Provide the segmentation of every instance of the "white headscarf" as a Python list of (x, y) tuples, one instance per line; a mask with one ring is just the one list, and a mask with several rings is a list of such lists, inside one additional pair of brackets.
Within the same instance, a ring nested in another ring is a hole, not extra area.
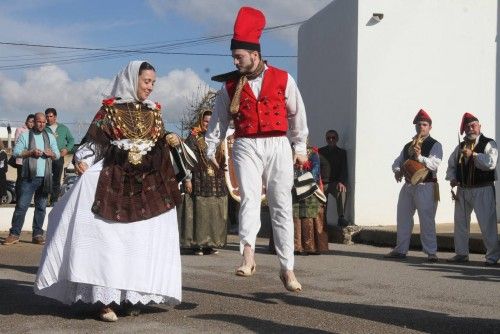
[[(124, 69), (117, 74), (114, 80), (112, 89), (109, 95), (111, 97), (120, 98), (116, 103), (139, 102), (137, 94), (139, 71), (140, 66), (145, 61), (141, 60), (136, 60), (130, 62)], [(152, 109), (156, 108), (155, 107), (155, 103), (152, 101), (147, 99), (142, 102)]]

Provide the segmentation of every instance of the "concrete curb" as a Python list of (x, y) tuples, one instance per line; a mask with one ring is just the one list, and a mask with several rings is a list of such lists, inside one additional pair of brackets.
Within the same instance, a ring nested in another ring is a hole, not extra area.
[[(385, 229), (379, 229), (371, 227), (362, 227), (362, 229), (358, 234), (353, 237), (353, 242), (364, 244), (389, 247), (394, 247), (396, 244), (396, 231), (389, 231)], [(437, 233), (437, 243), (439, 251), (454, 251), (454, 243), (453, 234), (447, 233)], [(469, 242), (470, 252), (484, 254), (486, 251), (480, 234), (475, 233), (471, 233)], [(421, 249), (422, 247), (419, 233), (413, 233), (411, 237), (410, 246), (411, 249)]]
[[(343, 228), (336, 226), (328, 225), (329, 242), (348, 244), (356, 243), (387, 247), (394, 247), (396, 244), (396, 233), (395, 226), (390, 229), (386, 226), (377, 227), (369, 226), (358, 226), (354, 229), (347, 228)], [(439, 223), (437, 226), (437, 238), (438, 250), (443, 251), (454, 251), (453, 233), (445, 232), (440, 232)], [(0, 231), (9, 231), (11, 219), (15, 208), (14, 206), (0, 208)], [(471, 232), (469, 244), (471, 253), (478, 253), (483, 254), (486, 252), (480, 233)], [(262, 226), (258, 236), (264, 238), (269, 238), (271, 228), (268, 214), (261, 214)], [(31, 231), (34, 208), (30, 206), (26, 216), (23, 231)], [(410, 248), (418, 250), (422, 248), (420, 240), (420, 234), (414, 231), (411, 238), (410, 244)], [(238, 235), (236, 226), (230, 226), (231, 231), (228, 233)], [(52, 208), (48, 207), (46, 210), (46, 216), (44, 227), (45, 229), (47, 225), (47, 217)]]

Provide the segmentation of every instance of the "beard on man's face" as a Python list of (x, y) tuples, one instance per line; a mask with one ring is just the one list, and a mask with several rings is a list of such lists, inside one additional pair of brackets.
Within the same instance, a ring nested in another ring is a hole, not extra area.
[(477, 134), (473, 133), (468, 133), (470, 134), (466, 134), (466, 139), (469, 140), (475, 140), (478, 136)]
[(237, 66), (238, 70), (241, 74), (246, 74), (251, 73), (255, 63), (256, 62), (252, 59), (250, 59), (250, 63), (247, 65)]

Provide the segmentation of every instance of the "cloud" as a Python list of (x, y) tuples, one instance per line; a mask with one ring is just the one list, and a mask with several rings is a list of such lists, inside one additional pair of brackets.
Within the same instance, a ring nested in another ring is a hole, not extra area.
[(10, 79), (4, 76), (0, 78), (0, 98), (2, 102), (4, 117), (16, 120), (23, 120), (26, 114), (43, 111), (48, 107), (51, 106), (61, 111), (61, 116), (62, 120), (87, 120), (91, 118), (95, 112), (99, 102), (102, 98), (101, 92), (109, 85), (109, 79), (95, 78), (82, 81), (72, 81), (67, 72), (57, 66), (51, 65), (47, 65), (39, 68), (25, 71), (24, 76), (21, 80), (16, 80)]
[[(306, 20), (330, 3), (333, 0), (275, 0), (271, 1), (267, 0), (220, 0), (216, 1), (182, 0), (148, 0), (148, 3), (155, 13), (161, 17), (168, 16), (170, 12), (174, 12), (186, 17), (198, 23), (205, 24), (218, 33), (228, 33), (232, 32), (235, 17), (237, 12), (241, 6), (251, 6), (261, 9), (265, 14), (267, 23), (267, 27), (297, 22)], [(281, 39), (286, 41), (291, 45), (295, 46), (297, 42), (297, 33), (298, 27), (271, 32)]]
[(170, 72), (165, 76), (157, 78), (155, 89), (151, 96), (151, 100), (158, 101), (163, 105), (162, 109), (167, 122), (178, 122), (186, 111), (186, 107), (192, 102), (192, 98), (200, 91), (205, 91), (209, 88), (208, 84), (201, 79), (192, 69), (188, 68), (184, 70), (177, 69)]
[[(2, 108), (2, 121), (9, 121), (14, 125), (18, 125), (23, 122), (27, 114), (44, 111), (48, 107), (55, 107), (59, 113), (59, 120), (64, 123), (70, 123), (76, 126), (80, 123), (87, 124), (100, 106), (100, 102), (111, 87), (111, 79), (96, 77), (80, 81), (72, 80), (66, 71), (55, 65), (47, 65), (39, 68), (25, 71), (22, 80), (14, 80), (0, 74), (0, 104)], [(173, 70), (166, 75), (157, 78), (156, 88), (150, 99), (162, 103), (165, 118), (168, 123), (178, 122), (189, 104), (191, 96), (202, 88), (207, 90), (208, 86), (191, 68)]]

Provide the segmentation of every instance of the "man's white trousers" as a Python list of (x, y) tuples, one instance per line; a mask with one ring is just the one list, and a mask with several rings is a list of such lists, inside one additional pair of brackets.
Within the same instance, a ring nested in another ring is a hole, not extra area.
[(289, 140), (285, 136), (280, 137), (254, 138), (237, 138), (234, 143), (232, 156), (240, 190), (241, 198), (239, 217), (240, 250), (241, 254), (246, 243), (254, 249), (257, 235), (261, 226), (260, 214), (261, 208), (261, 196), (262, 184), (266, 189), (266, 195), (269, 207), (276, 251), (282, 270), (293, 270), (294, 264), (294, 231), (291, 193), (293, 182), (293, 161), (292, 152)]
[(469, 242), (471, 214), (474, 209), (482, 235), (483, 241), (487, 250), (486, 255), (486, 259), (496, 262), (500, 257), (500, 250), (498, 236), (496, 217), (496, 210), (494, 186), (485, 186), (487, 187), (469, 188), (458, 187), (457, 194), (458, 199), (455, 201), (454, 220), (454, 242), (456, 255), (469, 255)]
[(414, 216), (416, 210), (418, 214), (420, 223), (420, 235), (423, 251), (425, 254), (436, 254), (437, 248), (435, 222), (435, 218), (437, 207), (437, 203), (434, 199), (434, 183), (428, 182), (415, 185), (405, 183), (402, 187), (399, 196), (397, 207), (397, 244), (394, 250), (399, 253), (406, 254), (409, 250), (411, 235), (414, 224)]

